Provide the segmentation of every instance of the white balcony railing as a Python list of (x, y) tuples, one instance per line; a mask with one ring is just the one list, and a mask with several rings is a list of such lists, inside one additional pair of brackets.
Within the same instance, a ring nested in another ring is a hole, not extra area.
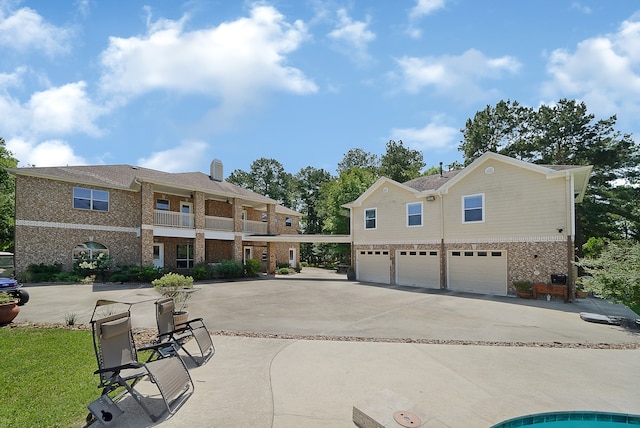
[[(158, 226), (184, 228), (194, 228), (194, 214), (183, 213), (171, 211), (159, 210), (155, 210), (154, 215), (154, 225)], [(234, 221), (232, 218), (209, 216), (205, 216), (205, 230), (228, 231), (234, 231)], [(243, 223), (243, 232), (254, 234), (267, 234), (268, 227), (266, 222), (245, 220)]]
[(234, 222), (232, 218), (219, 217), (209, 216), (205, 216), (205, 230), (229, 231), (233, 231), (234, 226)]
[(171, 227), (186, 228), (194, 228), (194, 214), (176, 212), (161, 210), (155, 210), (154, 215), (154, 225), (161, 226)]
[(255, 221), (245, 220), (243, 223), (243, 232), (247, 233), (260, 234), (266, 234), (268, 229), (267, 228), (267, 222)]

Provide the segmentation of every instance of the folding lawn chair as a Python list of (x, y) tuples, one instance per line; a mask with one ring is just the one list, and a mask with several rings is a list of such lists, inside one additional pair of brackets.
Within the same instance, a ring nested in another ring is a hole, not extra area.
[[(194, 391), (194, 385), (185, 364), (180, 357), (173, 355), (158, 359), (138, 362), (137, 350), (151, 349), (157, 352), (157, 345), (136, 349), (132, 332), (130, 310), (96, 319), (95, 310), (91, 321), (95, 351), (99, 369), (93, 373), (100, 375), (101, 398), (89, 405), (89, 410), (103, 425), (114, 417), (112, 410), (118, 411), (117, 416), (122, 413), (113, 402), (118, 400), (128, 392), (154, 422), (165, 413), (165, 409), (155, 415), (145, 401), (149, 401), (135, 387), (146, 375), (157, 388), (168, 413), (173, 415)], [(98, 300), (96, 307), (117, 302)], [(121, 388), (125, 388), (112, 400), (113, 392)]]
[[(181, 348), (188, 355), (195, 364), (199, 366), (204, 364), (215, 354), (215, 348), (213, 344), (212, 339), (202, 319), (198, 318), (187, 321), (183, 324), (176, 326), (173, 317), (175, 310), (175, 303), (172, 298), (165, 298), (156, 301), (156, 317), (158, 329), (158, 333), (157, 344), (162, 355), (166, 354), (167, 349), (176, 354)], [(200, 354), (197, 359), (184, 346), (191, 338), (195, 338)], [(170, 345), (170, 348), (164, 347), (159, 346), (162, 345)]]

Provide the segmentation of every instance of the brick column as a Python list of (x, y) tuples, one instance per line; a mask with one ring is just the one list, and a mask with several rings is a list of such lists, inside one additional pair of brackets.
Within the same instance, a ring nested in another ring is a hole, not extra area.
[(267, 233), (270, 234), (278, 234), (277, 227), (278, 226), (276, 220), (277, 219), (276, 214), (276, 208), (275, 204), (271, 204), (267, 205), (267, 228), (268, 226)]
[(154, 202), (154, 195), (153, 184), (149, 183), (143, 182), (141, 186), (140, 196), (141, 200), (141, 233), (140, 248), (141, 252), (140, 263), (143, 265), (149, 265), (153, 264), (153, 246)]
[(267, 245), (267, 252), (268, 260), (267, 273), (270, 274), (275, 274), (276, 270), (276, 243), (272, 242), (268, 242)]
[(241, 263), (242, 263), (243, 259), (243, 246), (242, 233), (243, 229), (242, 214), (242, 207), (241, 200), (235, 197), (232, 201), (232, 211), (234, 223), (234, 239), (232, 249), (233, 259)]
[(195, 233), (194, 262), (195, 264), (203, 262), (206, 260), (205, 239), (204, 233), (205, 229), (205, 196), (203, 192), (195, 192), (193, 200), (194, 204), (194, 222), (196, 234)]

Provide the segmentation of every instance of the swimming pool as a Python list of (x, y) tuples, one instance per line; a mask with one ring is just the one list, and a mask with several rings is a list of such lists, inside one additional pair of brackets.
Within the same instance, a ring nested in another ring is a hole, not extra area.
[(575, 411), (577, 412), (555, 412), (535, 414), (514, 418), (500, 423), (490, 428), (511, 428), (533, 426), (540, 428), (546, 427), (551, 428), (614, 428), (635, 427), (640, 428), (640, 415), (619, 414), (619, 413)]

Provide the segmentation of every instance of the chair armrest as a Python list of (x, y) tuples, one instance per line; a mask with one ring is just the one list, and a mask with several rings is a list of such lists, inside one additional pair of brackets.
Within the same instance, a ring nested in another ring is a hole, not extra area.
[(93, 374), (98, 374), (110, 372), (118, 373), (122, 370), (127, 369), (135, 369), (143, 367), (145, 365), (142, 363), (128, 363), (126, 364), (112, 367), (108, 367), (96, 370)]

